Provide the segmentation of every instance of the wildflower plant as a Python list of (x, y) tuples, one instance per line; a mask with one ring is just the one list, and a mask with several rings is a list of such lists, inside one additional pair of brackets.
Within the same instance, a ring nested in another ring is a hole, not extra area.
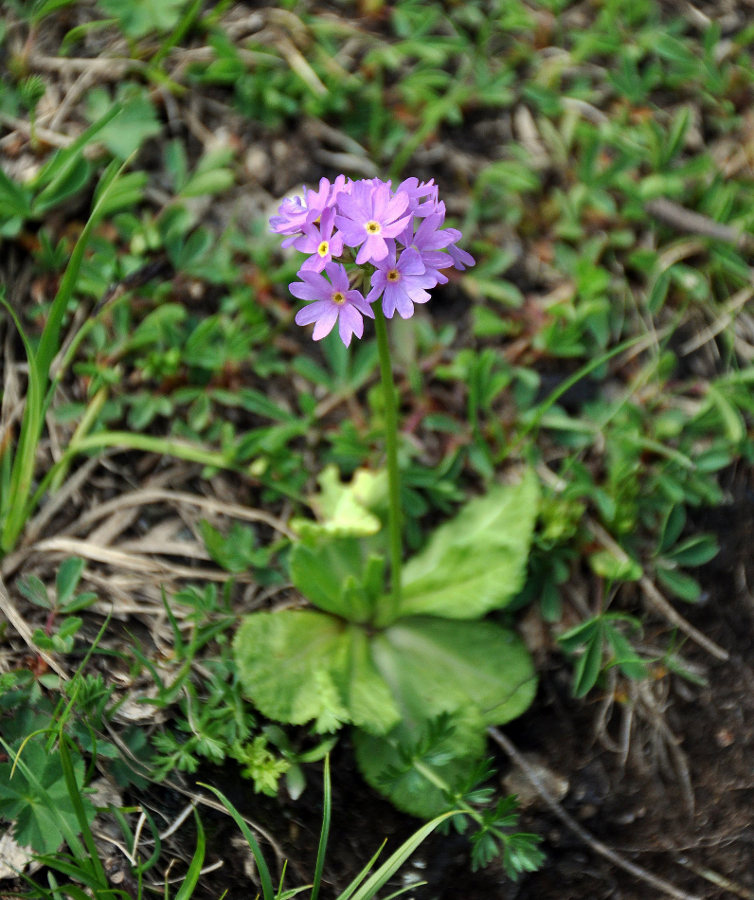
[[(333, 732), (347, 724), (353, 725), (357, 759), (365, 778), (403, 810), (429, 819), (451, 808), (468, 808), (469, 785), (485, 753), (486, 727), (501, 724), (523, 713), (537, 690), (533, 664), (521, 640), (509, 629), (483, 616), (506, 606), (522, 587), (538, 503), (538, 481), (529, 471), (514, 485), (495, 484), (432, 534), (422, 550), (405, 562), (398, 454), (398, 412), (386, 322), (396, 314), (410, 319), (417, 304), (428, 303), (433, 287), (448, 280), (445, 270), (475, 265), (472, 257), (459, 244), (461, 232), (444, 225), (445, 209), (435, 184), (409, 177), (397, 185), (377, 179), (352, 181), (341, 175), (282, 202), (270, 225), (286, 245), (306, 255), (289, 290), (306, 304), (294, 317), (298, 325), (314, 325), (312, 338), (320, 341), (337, 326), (343, 345), (364, 336), (364, 319), (374, 319), (384, 404), (386, 472), (358, 471), (348, 486), (329, 468), (320, 477), (321, 494), (311, 502), (319, 521), (296, 519), (291, 524), (298, 536), (289, 556), (290, 580), (314, 608), (252, 613), (244, 619), (233, 645), (244, 691), (266, 717), (285, 723), (312, 724), (316, 732)], [(525, 835), (530, 850), (537, 839)]]

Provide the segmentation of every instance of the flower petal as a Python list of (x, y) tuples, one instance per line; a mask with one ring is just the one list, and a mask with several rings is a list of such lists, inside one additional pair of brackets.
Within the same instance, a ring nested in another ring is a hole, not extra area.
[[(303, 282), (292, 282), (289, 286), (290, 293), (296, 298), (309, 301), (322, 299), (323, 295), (322, 291), (311, 285)], [(312, 274), (302, 269), (298, 274), (302, 276)]]
[(333, 303), (327, 303), (328, 308), (323, 313), (316, 323), (313, 331), (312, 338), (316, 341), (320, 340), (329, 334), (333, 327), (338, 317), (340, 311), (340, 307)]
[(370, 304), (371, 302), (368, 298), (364, 298), (359, 291), (354, 290), (347, 292), (346, 297), (350, 304), (362, 314), (370, 318), (374, 318), (374, 313)]
[(361, 338), (363, 334), (363, 320), (361, 315), (353, 306), (346, 304), (340, 309), (339, 322), (339, 333), (344, 345), (349, 346), (352, 334), (356, 334), (357, 338)]
[(333, 304), (328, 300), (319, 300), (304, 307), (298, 311), (295, 317), (296, 324), (301, 325), (307, 325), (321, 318)]
[(392, 222), (402, 216), (409, 206), (409, 195), (403, 191), (399, 191), (388, 203), (384, 219), (387, 222)]

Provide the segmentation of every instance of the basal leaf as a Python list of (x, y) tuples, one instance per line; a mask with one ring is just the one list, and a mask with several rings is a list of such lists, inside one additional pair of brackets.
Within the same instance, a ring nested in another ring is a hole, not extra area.
[(416, 617), (399, 621), (374, 638), (373, 657), (378, 670), (389, 686), (405, 720), (424, 721), (445, 712), (451, 713), (472, 707), (479, 711), (484, 725), (499, 725), (513, 719), (528, 708), (536, 693), (536, 677), (532, 660), (522, 642), (515, 634), (489, 622), (459, 622), (430, 617)]
[(322, 610), (333, 613), (354, 622), (367, 621), (372, 611), (372, 604), (368, 595), (361, 586), (365, 573), (370, 571), (364, 560), (365, 544), (353, 538), (333, 538), (321, 537), (295, 543), (290, 556), (290, 575), (295, 586), (305, 597)]
[(538, 483), (534, 473), (528, 472), (517, 486), (495, 486), (484, 496), (469, 502), (456, 517), (436, 530), (423, 550), (406, 563), (403, 573), (403, 594), (399, 616), (428, 614), (455, 619), (471, 619), (480, 617), (490, 610), (505, 606), (519, 590), (522, 584), (538, 505)]
[(333, 668), (342, 670), (347, 646), (345, 624), (336, 618), (308, 610), (285, 610), (275, 613), (259, 612), (246, 617), (234, 638), (234, 649), (240, 677), (245, 693), (266, 717), (292, 724), (303, 724), (315, 719), (322, 730), (333, 730), (348, 719), (348, 713), (342, 703), (332, 675)]
[[(515, 635), (490, 622), (455, 622), (432, 617), (417, 617), (397, 622), (373, 638), (373, 659), (389, 687), (402, 716), (399, 724), (385, 736), (374, 736), (359, 730), (355, 737), (358, 764), (367, 781), (384, 793), (400, 810), (428, 818), (448, 808), (448, 794), (462, 789), (485, 750), (487, 725), (501, 724), (521, 714), (532, 701), (537, 687), (533, 664), (523, 644)], [(431, 737), (431, 721), (450, 713), (451, 732)]]
[(381, 734), (390, 730), (400, 719), (400, 713), (389, 687), (378, 670), (373, 660), (371, 642), (364, 628), (353, 626), (348, 629), (349, 643), (348, 652), (344, 668), (334, 676), (345, 702), (352, 723), (372, 733)]
[(385, 733), (399, 720), (399, 712), (388, 687), (378, 672), (370, 655), (369, 639), (365, 630), (323, 613), (307, 610), (286, 610), (278, 613), (255, 613), (245, 619), (234, 640), (235, 655), (244, 691), (264, 715), (282, 722), (300, 724), (314, 720), (318, 731), (333, 731), (348, 721), (378, 733)]

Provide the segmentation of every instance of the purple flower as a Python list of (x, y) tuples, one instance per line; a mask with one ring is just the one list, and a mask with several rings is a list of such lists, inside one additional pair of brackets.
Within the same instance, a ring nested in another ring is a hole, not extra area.
[[(348, 347), (353, 335), (363, 336), (363, 316), (375, 318), (370, 304), (381, 298), (383, 314), (390, 319), (397, 313), (405, 319), (413, 315), (414, 304), (428, 302), (430, 289), (449, 280), (443, 271), (453, 267), (462, 270), (475, 264), (472, 256), (457, 245), (462, 236), (460, 230), (443, 227), (446, 210), (433, 179), (424, 183), (414, 176), (402, 180), (394, 191), (391, 182), (375, 178), (353, 181), (341, 173), (332, 182), (322, 177), (316, 190), (304, 187), (303, 195), (285, 198), (270, 222), (271, 230), (283, 236), (283, 247), (292, 245), (307, 256), (298, 273), (299, 280), (290, 285), (291, 294), (309, 303), (295, 315), (298, 325), (314, 324), (313, 338), (318, 341), (331, 332), (338, 321), (340, 337)], [(367, 298), (349, 284), (349, 273), (354, 284), (372, 278)], [(344, 248), (356, 250), (355, 256)]]
[(300, 299), (312, 301), (295, 315), (295, 322), (300, 325), (315, 324), (312, 336), (314, 340), (320, 340), (330, 333), (338, 320), (340, 338), (347, 347), (354, 333), (360, 339), (363, 334), (363, 315), (374, 318), (372, 309), (359, 291), (350, 288), (347, 273), (343, 265), (330, 262), (325, 267), (325, 272), (330, 281), (315, 271), (300, 270), (298, 274), (302, 281), (290, 283), (290, 292)]
[(462, 237), (462, 233), (456, 229), (448, 229), (453, 235), (453, 243), (449, 244), (446, 249), (453, 261), (453, 267), (463, 272), (466, 267), (470, 267), (475, 265), (475, 260), (468, 252), (456, 246), (456, 242)]
[[(344, 175), (339, 175), (335, 180), (332, 185), (327, 178), (321, 177), (317, 191), (304, 187), (304, 196), (287, 197), (282, 202), (279, 207), (277, 216), (273, 216), (270, 220), (270, 227), (272, 232), (289, 235), (297, 235), (304, 231), (307, 225), (317, 222), (321, 217), (323, 213), (334, 201), (339, 194), (346, 189), (346, 180)], [(294, 242), (290, 238), (283, 242), (283, 246), (287, 246)]]
[[(406, 192), (409, 196), (412, 215), (422, 217), (438, 212), (438, 189), (432, 178), (429, 182), (421, 182), (415, 177), (409, 177), (399, 184), (396, 192)], [(423, 197), (428, 198), (424, 203), (420, 202)], [(444, 203), (440, 205), (444, 215)]]
[(412, 317), (414, 310), (413, 303), (426, 303), (430, 298), (430, 294), (424, 289), (434, 287), (438, 280), (431, 274), (426, 273), (420, 254), (414, 249), (406, 249), (397, 258), (394, 250), (390, 251), (385, 260), (379, 262), (371, 280), (372, 287), (366, 299), (369, 304), (382, 295), (382, 306), (384, 314), (387, 318), (392, 318), (396, 310), (403, 319)]
[(328, 263), (332, 262), (333, 256), (338, 257), (343, 251), (343, 240), (339, 232), (333, 235), (335, 209), (331, 207), (322, 212), (319, 227), (313, 224), (304, 226), (304, 234), (295, 240), (294, 247), (301, 252), (312, 254), (302, 265), (302, 271), (312, 271), (321, 272)]
[(411, 219), (411, 214), (406, 214), (409, 203), (409, 195), (402, 191), (391, 196), (390, 184), (382, 182), (375, 185), (364, 180), (353, 184), (350, 194), (342, 193), (338, 196), (338, 207), (340, 214), (336, 216), (335, 222), (346, 245), (354, 248), (360, 246), (355, 262), (360, 265), (367, 262), (376, 264), (388, 255), (387, 239), (394, 238), (402, 232)]
[(428, 216), (422, 221), (414, 235), (409, 227), (399, 236), (398, 240), (407, 246), (417, 249), (424, 265), (426, 274), (431, 275), (436, 278), (436, 283), (445, 284), (449, 280), (440, 270), (453, 266), (453, 260), (448, 253), (441, 251), (461, 234), (456, 229), (440, 229), (444, 216), (444, 206), (441, 202), (442, 212)]
[(270, 230), (275, 233), (284, 234), (294, 234), (300, 231), (305, 223), (309, 210), (300, 196), (285, 197), (278, 208), (278, 215), (270, 218)]

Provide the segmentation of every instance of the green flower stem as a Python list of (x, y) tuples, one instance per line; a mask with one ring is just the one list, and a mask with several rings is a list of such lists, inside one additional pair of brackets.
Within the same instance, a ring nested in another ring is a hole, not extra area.
[(377, 304), (375, 308), (375, 319), (381, 379), (384, 398), (387, 464), (389, 487), (389, 537), (391, 572), (391, 618), (397, 612), (401, 598), (402, 533), (401, 526), (400, 479), (397, 448), (398, 440), (398, 431), (397, 410), (386, 322), (381, 306)]

